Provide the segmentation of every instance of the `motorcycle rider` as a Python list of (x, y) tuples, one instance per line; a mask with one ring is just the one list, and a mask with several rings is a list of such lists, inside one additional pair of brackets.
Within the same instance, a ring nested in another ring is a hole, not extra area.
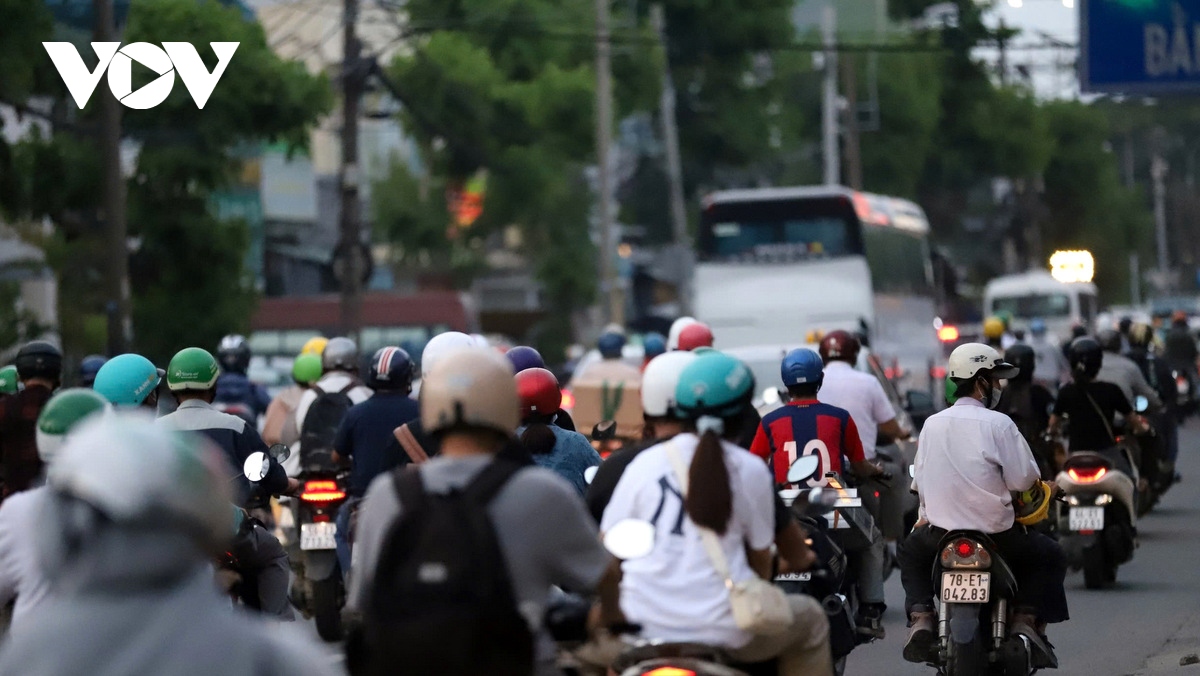
[(1121, 353), (1121, 336), (1116, 330), (1104, 330), (1097, 336), (1097, 340), (1104, 351), (1101, 366), (1095, 377), (1096, 381), (1115, 383), (1132, 405), (1136, 396), (1143, 396), (1148, 399), (1151, 410), (1161, 409), (1163, 404), (1154, 388), (1149, 384), (1136, 363)]
[(1187, 313), (1177, 310), (1171, 317), (1171, 326), (1164, 337), (1164, 356), (1172, 368), (1184, 374), (1194, 394), (1197, 378), (1197, 370), (1200, 366), (1200, 351), (1197, 347), (1197, 342), (1189, 326)]
[(1030, 339), (1028, 343), (1035, 353), (1035, 368), (1033, 374), (1033, 380), (1044, 387), (1052, 393), (1056, 392), (1058, 388), (1069, 376), (1070, 367), (1060, 345), (1049, 335), (1045, 321), (1041, 318), (1033, 318), (1030, 323)]
[(263, 441), (269, 445), (281, 443), (290, 447), (299, 441), (300, 433), (295, 421), (295, 412), (302, 394), (317, 381), (322, 374), (321, 358), (319, 354), (301, 353), (294, 361), (292, 367), (292, 376), (294, 384), (284, 389), (273, 399), (266, 412), (262, 433)]
[(250, 363), (251, 351), (248, 343), (243, 336), (235, 334), (224, 336), (218, 347), (217, 356), (223, 370), (217, 382), (215, 402), (219, 404), (240, 404), (251, 411), (251, 422), (256, 421), (258, 417), (265, 414), (270, 404), (271, 399), (265, 388), (249, 380), (246, 374)]
[(322, 353), (322, 376), (307, 390), (303, 392), (296, 407), (295, 419), (297, 430), (304, 435), (304, 422), (310, 407), (320, 394), (343, 392), (348, 396), (353, 404), (359, 404), (371, 397), (373, 392), (362, 383), (358, 375), (358, 346), (353, 340), (343, 337), (336, 337), (329, 340)]
[[(525, 370), (533, 368), (547, 368), (542, 356), (535, 348), (526, 346), (516, 346), (507, 351), (505, 355), (513, 365), (514, 373), (519, 374)], [(573, 420), (567, 410), (561, 409), (554, 417), (553, 424), (562, 429), (573, 432), (577, 431)]]
[[(557, 648), (541, 626), (551, 584), (583, 593), (598, 590), (601, 603), (600, 614), (606, 625), (623, 620), (617, 605), (617, 570), (597, 537), (596, 528), (575, 491), (555, 473), (540, 467), (525, 467), (511, 476), (487, 506), (510, 578), (514, 597), (535, 638), (536, 676), (559, 674), (554, 665)], [(436, 355), (436, 360), (423, 360), (424, 381), (420, 398), (422, 428), (437, 439), (441, 453), (417, 468), (426, 492), (439, 495), (463, 487), (497, 460), (499, 451), (515, 441), (519, 407), (516, 384), (510, 363), (493, 350), (468, 347)], [(351, 576), (347, 607), (356, 612), (368, 612), (377, 577), (394, 573), (377, 569), (388, 538), (404, 510), (391, 475), (382, 475), (373, 482), (359, 511), (355, 547), (355, 574)], [(348, 641), (348, 662), (359, 661), (352, 651), (363, 644), (353, 640)]]
[[(38, 561), (33, 535), (43, 526), (38, 517), (49, 490), (40, 485), (16, 494), (0, 504), (0, 607), (16, 599), (11, 621), (18, 625), (31, 609), (43, 603), (49, 593), (49, 583)], [(110, 407), (108, 402), (100, 395), (86, 388), (70, 388), (55, 393), (42, 410), (37, 423), (37, 451), (46, 467), (52, 464), (66, 437), (78, 423)], [(43, 483), (43, 477), (39, 477), (38, 484)]]
[(517, 429), (516, 435), (529, 452), (537, 465), (550, 469), (569, 482), (582, 496), (588, 487), (583, 474), (587, 468), (600, 465), (601, 457), (584, 436), (576, 432), (565, 430), (554, 424), (555, 417), (560, 413), (562, 396), (558, 381), (551, 372), (543, 368), (531, 368), (519, 372), (515, 376), (521, 408), (521, 427)]
[(1013, 505), (1014, 496), (1041, 488), (1047, 500), (1054, 489), (1042, 481), (1031, 451), (1013, 421), (994, 409), (1000, 401), (1004, 380), (1018, 376), (1018, 368), (1006, 362), (992, 346), (970, 342), (955, 349), (949, 359), (949, 377), (955, 382), (957, 399), (952, 406), (928, 418), (920, 435), (911, 488), (920, 494), (920, 522), (898, 548), (910, 630), (902, 655), (907, 662), (929, 662), (937, 648), (931, 569), (942, 538), (951, 530), (973, 530), (988, 534), (1019, 583), (1009, 625), (1012, 632), (1027, 637), (1033, 647), (1031, 658), (1035, 668), (1057, 667), (1057, 659), (1044, 635), (1044, 625), (1069, 619), (1063, 583), (1066, 572), (1066, 559), (1058, 543), (1017, 521)]
[(158, 388), (165, 371), (156, 367), (144, 356), (132, 353), (127, 353), (111, 358), (98, 372), (92, 388), (106, 398), (113, 406), (121, 409), (146, 408), (156, 413), (158, 409)]
[[(824, 380), (824, 364), (818, 353), (803, 347), (788, 353), (781, 362), (781, 378), (792, 400), (763, 418), (750, 449), (772, 467), (776, 484), (787, 484), (787, 470), (796, 458), (811, 452), (818, 454), (822, 461), (818, 476), (822, 477), (820, 485), (828, 485), (826, 473), (833, 472), (843, 478), (842, 456), (850, 459), (850, 472), (859, 477), (876, 477), (884, 474), (881, 466), (865, 458), (861, 438), (849, 411), (818, 401), (818, 395)], [(856, 583), (860, 600), (860, 616), (856, 619), (861, 633), (877, 638), (883, 638), (882, 614), (886, 608), (883, 585), (884, 540), (871, 515), (863, 514), (863, 528), (868, 539), (863, 542), (846, 543), (847, 552), (857, 559), (858, 576)]]
[(410, 396), (415, 367), (408, 353), (399, 347), (384, 347), (376, 351), (372, 358), (367, 384), (376, 394), (350, 408), (338, 429), (334, 444), (334, 462), (341, 464), (349, 462), (351, 471), (348, 489), (349, 499), (339, 508), (335, 538), (341, 571), (348, 573), (351, 565), (350, 548), (347, 536), (350, 532), (351, 517), (374, 478), (409, 461), (394, 433), (397, 428), (419, 417), (418, 405)]
[(41, 411), (53, 393), (61, 384), (62, 354), (58, 347), (46, 341), (34, 341), (21, 346), (14, 359), (14, 365), (23, 388), (16, 394), (0, 399), (0, 461), (3, 467), (3, 498), (29, 488), (42, 471), (43, 464), (38, 455), (36, 444), (36, 422)]
[(34, 533), (39, 562), (50, 582), (53, 594), (28, 613), (0, 652), (0, 674), (123, 676), (129, 674), (173, 674), (179, 676), (252, 673), (266, 676), (331, 675), (335, 672), (328, 659), (295, 634), (279, 629), (271, 630), (230, 610), (229, 602), (214, 592), (210, 560), (225, 550), (231, 531), (231, 489), (228, 479), (233, 470), (202, 435), (181, 435), (153, 423), (150, 414), (131, 412), (91, 419), (75, 429), (48, 471), (48, 493)]
[(1143, 323), (1136, 323), (1131, 326), (1129, 333), (1130, 351), (1128, 357), (1138, 364), (1148, 382), (1155, 388), (1164, 404), (1164, 411), (1153, 418), (1153, 426), (1162, 441), (1163, 463), (1159, 489), (1162, 490), (1179, 479), (1175, 469), (1179, 448), (1178, 421), (1178, 393), (1171, 366), (1163, 359), (1157, 357), (1153, 348), (1154, 336), (1153, 328)]
[(80, 386), (89, 388), (93, 386), (96, 375), (101, 367), (107, 362), (107, 358), (101, 355), (90, 355), (81, 360), (79, 369), (80, 373)]
[[(850, 414), (860, 435), (865, 461), (879, 461), (882, 469), (896, 477), (904, 476), (904, 467), (893, 458), (879, 458), (876, 444), (888, 445), (897, 440), (910, 439), (912, 432), (900, 426), (891, 403), (877, 378), (870, 374), (854, 369), (861, 347), (858, 339), (847, 331), (835, 330), (825, 335), (819, 343), (819, 353), (824, 364), (824, 375), (817, 397), (820, 402), (846, 410)], [(873, 487), (878, 490), (863, 491), (864, 502), (872, 513), (887, 541), (893, 543), (904, 534), (902, 502), (905, 488), (897, 484), (882, 482)]]
[[(758, 458), (722, 438), (736, 435), (744, 407), (754, 394), (754, 376), (743, 363), (717, 351), (705, 351), (681, 372), (675, 395), (676, 410), (685, 417), (685, 432), (640, 453), (626, 468), (603, 515), (601, 530), (606, 531), (625, 518), (651, 521), (656, 525), (655, 547), (648, 556), (622, 563), (621, 605), (629, 621), (642, 625), (642, 636), (653, 640), (698, 642), (724, 648), (735, 662), (755, 663), (777, 658), (780, 676), (827, 676), (832, 673), (828, 620), (815, 598), (789, 595), (794, 621), (774, 636), (753, 635), (737, 627), (730, 604), (728, 584), (717, 571), (704, 544), (701, 527), (716, 532), (733, 583), (757, 576), (771, 580), (771, 545), (775, 538), (774, 499), (769, 473)], [(682, 485), (676, 463), (687, 467), (688, 484)]]
[(1045, 387), (1033, 381), (1033, 375), (1035, 371), (1036, 355), (1034, 349), (1027, 344), (1017, 343), (1005, 351), (1004, 360), (1019, 369), (1018, 373), (1008, 380), (996, 409), (1013, 420), (1022, 436), (1029, 445), (1040, 468), (1044, 479), (1051, 480), (1057, 473), (1057, 461), (1049, 444), (1042, 438), (1042, 434), (1047, 428), (1054, 397)]

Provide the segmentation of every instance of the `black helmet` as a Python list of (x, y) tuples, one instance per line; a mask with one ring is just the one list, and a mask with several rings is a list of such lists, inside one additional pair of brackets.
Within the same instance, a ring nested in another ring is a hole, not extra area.
[(1097, 341), (1103, 350), (1107, 352), (1119, 353), (1121, 350), (1121, 335), (1118, 331), (1110, 329), (1101, 330), (1097, 335)]
[(1085, 336), (1076, 339), (1071, 343), (1069, 351), (1069, 360), (1073, 375), (1076, 379), (1093, 380), (1098, 373), (1103, 359), (1103, 351), (1099, 343), (1093, 338)]
[(1015, 382), (1028, 382), (1032, 380), (1036, 359), (1035, 353), (1032, 347), (1023, 343), (1018, 343), (1009, 347), (1004, 356), (1006, 362), (1011, 363), (1019, 369), (1019, 374), (1010, 380)]
[(233, 334), (224, 337), (220, 342), (217, 353), (218, 359), (225, 372), (245, 374), (249, 366), (251, 355), (251, 350), (245, 338), (241, 335)]
[(408, 352), (401, 348), (392, 346), (382, 348), (375, 352), (370, 364), (367, 386), (375, 390), (381, 390), (394, 391), (401, 390), (406, 392), (410, 391), (414, 374), (414, 364)]
[(43, 378), (58, 382), (61, 376), (62, 362), (62, 352), (54, 345), (45, 341), (33, 341), (21, 347), (17, 353), (13, 362), (17, 370), (18, 376), (23, 380), (31, 378)]

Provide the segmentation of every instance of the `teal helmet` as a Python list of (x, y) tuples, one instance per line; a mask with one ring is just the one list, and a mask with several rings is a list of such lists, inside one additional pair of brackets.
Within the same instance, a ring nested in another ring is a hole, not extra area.
[(127, 353), (115, 357), (105, 363), (97, 373), (93, 388), (115, 406), (124, 406), (133, 407), (140, 406), (158, 386), (164, 373), (145, 357), (137, 354)]
[(753, 373), (743, 362), (722, 352), (705, 350), (696, 352), (698, 357), (681, 372), (676, 389), (676, 409), (680, 417), (691, 419), (707, 416), (729, 418), (743, 411), (752, 399), (755, 383)]

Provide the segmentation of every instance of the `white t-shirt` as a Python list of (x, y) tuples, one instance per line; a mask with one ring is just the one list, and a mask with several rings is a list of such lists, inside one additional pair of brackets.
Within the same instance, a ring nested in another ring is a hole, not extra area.
[(818, 401), (849, 411), (861, 438), (865, 459), (870, 460), (877, 456), (876, 445), (879, 425), (895, 418), (895, 411), (882, 386), (874, 375), (856, 370), (848, 362), (832, 361), (825, 368), (824, 379), (818, 394)]
[(22, 623), (29, 612), (44, 602), (50, 595), (50, 583), (38, 557), (35, 534), (44, 524), (40, 519), (42, 506), (50, 492), (44, 486), (12, 494), (0, 508), (0, 603), (6, 603), (16, 597), (12, 621), (15, 626)]
[[(677, 478), (663, 442), (638, 454), (625, 470), (604, 513), (600, 529), (604, 532), (623, 519), (636, 518), (656, 524), (655, 548), (647, 557), (624, 561), (620, 604), (629, 621), (643, 626), (643, 638), (671, 641), (693, 641), (731, 648), (743, 647), (752, 637), (735, 626), (727, 588), (706, 553), (699, 531), (685, 512)], [(723, 442), (733, 498), (732, 516), (725, 533), (719, 539), (735, 583), (755, 576), (746, 556), (746, 545), (755, 550), (768, 549), (774, 540), (773, 482), (765, 462), (747, 451)], [(686, 432), (673, 438), (683, 463), (689, 467), (699, 438)]]
[(1012, 527), (1014, 519), (1010, 492), (1028, 489), (1041, 476), (1030, 448), (1011, 419), (1004, 414), (987, 409), (977, 400), (965, 396), (948, 408), (932, 416), (926, 422), (919, 437), (912, 488), (920, 493), (922, 514), (932, 525), (949, 530), (966, 529), (992, 533), (1002, 532)]

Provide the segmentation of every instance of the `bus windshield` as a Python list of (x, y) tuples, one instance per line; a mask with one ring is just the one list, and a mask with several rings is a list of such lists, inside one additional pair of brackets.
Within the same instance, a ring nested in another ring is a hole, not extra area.
[(698, 242), (700, 260), (710, 262), (789, 262), (816, 258), (839, 257), (862, 252), (855, 214), (848, 201), (834, 199), (790, 200), (717, 203), (706, 211)]
[(1071, 310), (1070, 296), (1064, 293), (1053, 294), (1030, 294), (1008, 297), (995, 297), (992, 302), (992, 313), (1007, 312), (1014, 317), (1027, 319), (1036, 317), (1049, 318), (1070, 316)]

